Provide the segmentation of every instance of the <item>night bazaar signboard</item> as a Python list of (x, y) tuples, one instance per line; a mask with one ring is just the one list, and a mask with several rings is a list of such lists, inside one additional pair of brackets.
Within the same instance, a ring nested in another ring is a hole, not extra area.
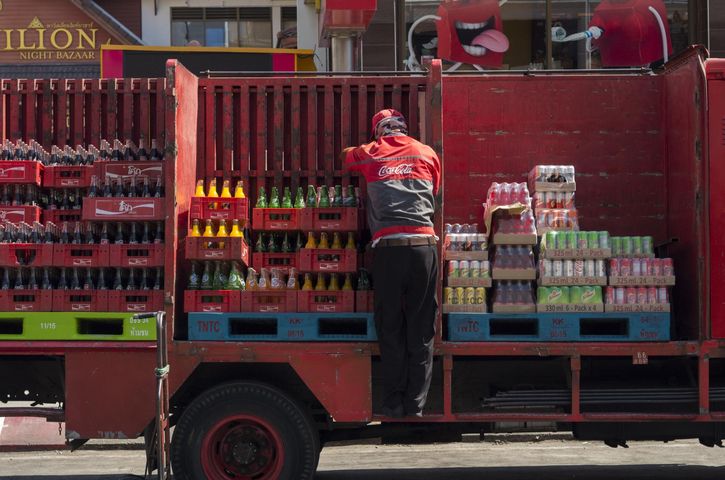
[(66, 0), (11, 0), (0, 1), (0, 63), (53, 62), (66, 62), (92, 63), (100, 61), (100, 47), (104, 44), (110, 44), (112, 40), (109, 34), (83, 12)]

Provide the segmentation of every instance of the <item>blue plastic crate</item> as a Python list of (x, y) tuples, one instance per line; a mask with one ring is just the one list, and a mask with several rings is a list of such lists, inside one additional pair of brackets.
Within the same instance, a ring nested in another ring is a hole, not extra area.
[(333, 314), (299, 313), (271, 314), (259, 313), (188, 313), (189, 340), (216, 341), (271, 341), (275, 342), (334, 341), (373, 341), (377, 339), (374, 325), (373, 314), (365, 313), (343, 313)]
[(469, 342), (492, 341), (535, 342), (657, 342), (670, 340), (670, 313), (573, 313), (483, 314), (457, 313), (447, 315), (447, 338), (451, 341)]

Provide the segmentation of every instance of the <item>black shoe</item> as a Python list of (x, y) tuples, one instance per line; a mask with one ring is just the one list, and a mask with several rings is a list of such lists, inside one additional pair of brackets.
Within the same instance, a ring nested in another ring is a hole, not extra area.
[(393, 418), (402, 418), (406, 415), (404, 409), (402, 405), (399, 405), (394, 408), (391, 408), (384, 405), (381, 409), (381, 414), (386, 417)]

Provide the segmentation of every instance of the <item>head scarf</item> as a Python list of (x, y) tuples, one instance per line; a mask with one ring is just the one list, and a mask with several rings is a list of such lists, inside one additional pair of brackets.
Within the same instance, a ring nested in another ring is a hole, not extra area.
[(375, 139), (379, 139), (380, 137), (399, 134), (407, 135), (408, 131), (407, 124), (402, 114), (396, 110), (392, 109), (384, 109), (373, 116), (372, 123), (372, 129)]

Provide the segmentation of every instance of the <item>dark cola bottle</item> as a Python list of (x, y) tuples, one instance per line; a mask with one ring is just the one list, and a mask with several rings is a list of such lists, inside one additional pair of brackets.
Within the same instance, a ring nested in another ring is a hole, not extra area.
[(113, 194), (114, 197), (124, 197), (125, 195), (124, 190), (124, 186), (122, 177), (117, 177), (116, 182)]
[(141, 242), (143, 244), (147, 244), (151, 243), (150, 237), (149, 224), (148, 222), (144, 222), (143, 235), (142, 233)]
[(107, 285), (106, 272), (107, 268), (100, 268), (98, 271), (98, 277), (97, 284), (96, 288), (99, 290), (105, 290), (109, 287)]
[(108, 198), (113, 197), (112, 186), (112, 180), (110, 176), (106, 174), (106, 176), (103, 188), (103, 197), (104, 197)]
[(117, 244), (123, 244), (124, 242), (123, 223), (119, 222), (117, 224), (115, 235), (114, 243)]
[(156, 231), (154, 235), (154, 239), (153, 243), (156, 244), (160, 244), (164, 242), (164, 222), (158, 222), (156, 227)]
[(49, 290), (53, 288), (53, 285), (50, 279), (50, 275), (49, 268), (44, 266), (43, 271), (43, 277), (41, 283), (41, 288), (44, 290)]
[(133, 290), (137, 290), (137, 285), (136, 287), (134, 271), (133, 269), (128, 269), (128, 279), (127, 283), (126, 290), (130, 291)]
[(150, 186), (149, 178), (146, 176), (143, 181), (142, 190), (140, 197), (149, 198), (151, 197)]
[(58, 284), (57, 288), (63, 290), (68, 290), (69, 288), (69, 281), (68, 283), (66, 268), (61, 268), (60, 271), (60, 275), (58, 280)]
[(152, 139), (151, 143), (151, 147), (150, 160), (153, 161), (159, 161), (163, 159), (162, 153), (161, 153), (157, 147), (156, 139)]
[(162, 285), (163, 275), (161, 267), (157, 267), (155, 271), (154, 285), (153, 285), (152, 289), (155, 290), (160, 290)]
[(164, 196), (164, 189), (162, 181), (160, 177), (156, 179), (156, 181), (154, 189), (154, 197), (156, 198), (160, 198)]
[(129, 236), (129, 240), (128, 243), (131, 244), (139, 244), (138, 239), (137, 228), (137, 224), (138, 223), (135, 222), (131, 223), (131, 228)]
[(28, 288), (31, 290), (39, 290), (39, 285), (37, 279), (36, 272), (36, 268), (32, 267), (30, 269), (30, 276), (28, 282)]
[(139, 140), (139, 146), (137, 154), (137, 157), (139, 161), (147, 161), (149, 155), (145, 147), (145, 141), (143, 137), (142, 136)]
[(126, 196), (130, 198), (136, 197), (137, 192), (137, 188), (136, 177), (134, 174), (132, 177), (131, 175), (130, 185), (128, 189), (128, 192)]
[(143, 290), (148, 290), (150, 289), (148, 283), (147, 273), (147, 269), (142, 269), (141, 272), (140, 289)]
[(110, 242), (109, 234), (108, 233), (108, 225), (107, 223), (103, 223), (100, 235), (99, 243), (102, 245), (108, 245)]
[(85, 278), (83, 284), (83, 289), (86, 290), (90, 290), (94, 289), (94, 285), (92, 277), (92, 273), (90, 268), (87, 268)]
[(70, 289), (73, 290), (81, 290), (81, 286), (78, 268), (74, 267), (72, 270), (71, 280), (71, 284)]
[(17, 290), (24, 290), (26, 289), (24, 283), (23, 284), (24, 279), (23, 277), (24, 269), (16, 269), (15, 278), (14, 289)]
[(81, 227), (80, 222), (76, 222), (75, 225), (72, 237), (71, 243), (74, 244), (82, 244), (83, 240), (81, 231)]
[(86, 230), (84, 239), (84, 243), (89, 244), (94, 244), (95, 242), (93, 227), (92, 223), (88, 223), (86, 227)]
[(3, 290), (9, 290), (10, 288), (9, 268), (4, 268), (3, 271), (2, 281), (0, 284), (0, 289)]
[(121, 273), (121, 269), (116, 267), (115, 271), (115, 275), (112, 287), (113, 290), (123, 290), (123, 285)]

